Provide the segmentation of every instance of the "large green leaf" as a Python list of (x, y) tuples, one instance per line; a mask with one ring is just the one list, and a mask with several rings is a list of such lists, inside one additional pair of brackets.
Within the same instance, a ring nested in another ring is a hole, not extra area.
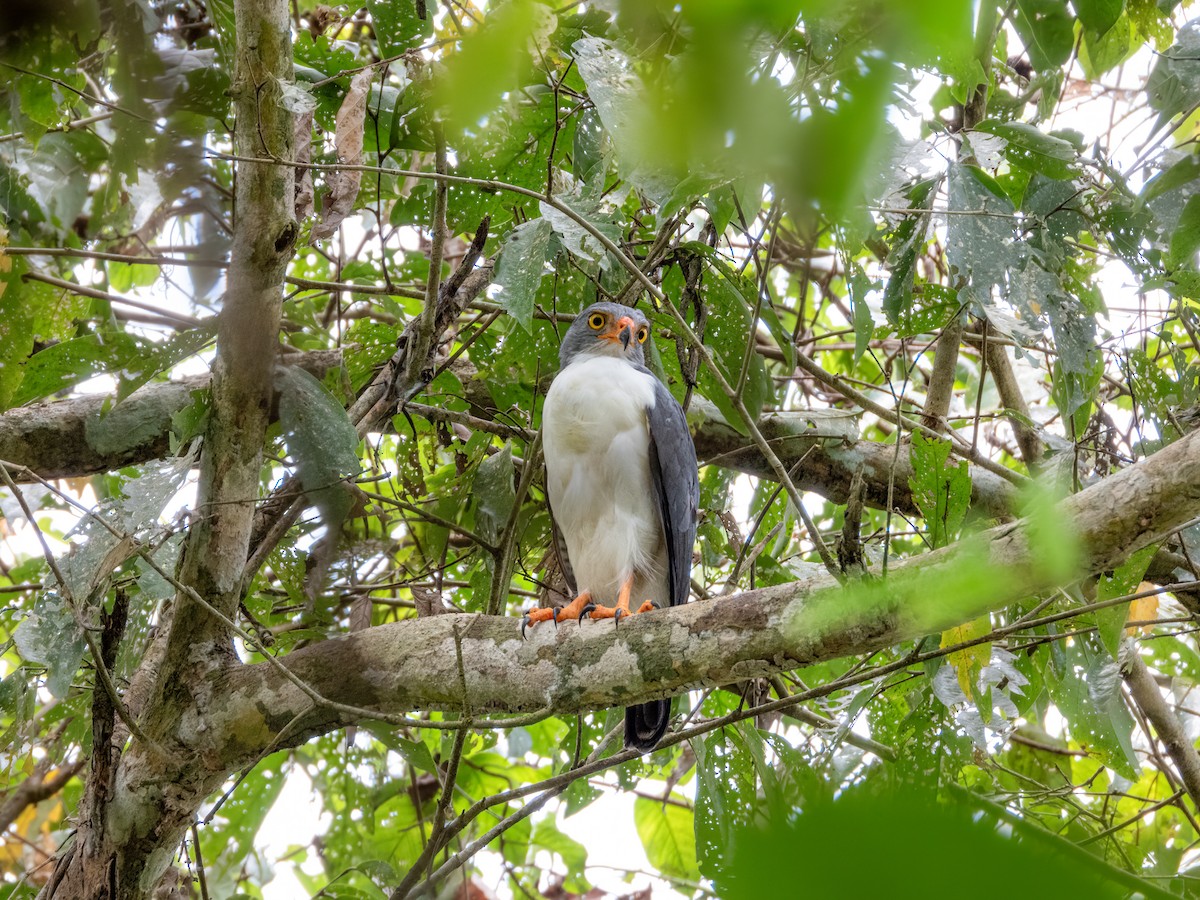
[(700, 872), (707, 878), (717, 879), (727, 868), (734, 833), (755, 822), (758, 808), (754, 762), (739, 739), (728, 739), (725, 733), (716, 733), (694, 743), (698, 779), (694, 814), (696, 850)]
[(951, 448), (950, 441), (931, 439), (919, 432), (914, 432), (910, 451), (914, 474), (908, 479), (915, 500), (928, 527), (930, 547), (934, 549), (947, 545), (956, 538), (964, 520), (971, 496), (971, 482), (967, 462), (961, 459), (954, 465), (948, 465)]
[(122, 332), (108, 332), (91, 334), (54, 344), (34, 354), (25, 365), (25, 374), (12, 400), (13, 405), (23, 405), (70, 388), (91, 377), (137, 365), (147, 351), (147, 342)]
[(700, 872), (697, 864), (695, 834), (692, 810), (678, 803), (670, 803), (639, 797), (634, 804), (634, 818), (636, 827), (651, 865), (666, 878), (677, 878), (693, 883), (699, 880)]
[(21, 276), (27, 270), (24, 261), (3, 256), (3, 246), (0, 244), (0, 412), (7, 409), (24, 376), (23, 364), (32, 351), (34, 344), (34, 315), (30, 304), (21, 297)]
[(546, 259), (553, 230), (549, 221), (543, 217), (524, 222), (512, 230), (506, 239), (496, 266), (494, 282), (498, 289), (498, 298), (508, 312), (527, 331), (533, 318), (534, 298), (541, 280), (546, 271)]
[(350, 508), (351, 498), (339, 483), (361, 470), (357, 451), (359, 440), (355, 429), (341, 403), (310, 373), (296, 366), (283, 366), (277, 369), (276, 382), (280, 393), (279, 418), (286, 444), (295, 464), (303, 488), (310, 500), (320, 511), (327, 528), (337, 528)]
[[(1097, 600), (1102, 601), (1135, 593), (1145, 574), (1146, 570), (1158, 549), (1158, 545), (1150, 545), (1135, 553), (1113, 571), (1100, 576), (1096, 585)], [(1119, 604), (1096, 612), (1099, 636), (1104, 647), (1113, 659), (1117, 659), (1124, 625), (1129, 616), (1129, 605)]]

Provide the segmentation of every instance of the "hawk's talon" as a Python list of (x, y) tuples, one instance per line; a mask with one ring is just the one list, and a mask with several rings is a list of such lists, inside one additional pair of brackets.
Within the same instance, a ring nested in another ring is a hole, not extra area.
[(617, 607), (614, 611), (614, 627), (615, 629), (619, 628), (619, 623), (621, 616), (630, 614), (620, 607)]
[(524, 640), (526, 628), (535, 625), (539, 622), (548, 619), (552, 620), (557, 628), (557, 621), (559, 616), (560, 610), (556, 607), (545, 608), (531, 607), (525, 613), (522, 619), (521, 633)]
[(582, 609), (578, 617), (577, 621), (581, 626), (583, 618), (596, 609), (596, 605), (592, 603), (588, 603)]

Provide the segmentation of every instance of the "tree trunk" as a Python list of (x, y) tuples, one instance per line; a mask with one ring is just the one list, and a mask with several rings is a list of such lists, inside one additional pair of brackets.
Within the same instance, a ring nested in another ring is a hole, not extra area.
[(205, 728), (205, 712), (221, 705), (214, 688), (224, 667), (235, 662), (228, 627), (206, 605), (230, 619), (237, 611), (258, 489), (265, 433), (271, 411), (284, 273), (295, 243), (293, 156), (292, 116), (282, 103), (282, 85), (293, 81), (291, 27), (286, 0), (235, 0), (237, 46), (232, 92), (236, 122), (234, 144), (238, 157), (285, 162), (238, 162), (233, 247), (226, 291), (220, 314), (209, 423), (204, 438), (196, 513), (178, 577), (189, 590), (178, 594), (159, 628), (159, 645), (149, 654), (158, 664), (140, 670), (135, 681), (151, 688), (139, 722), (148, 741), (134, 737), (123, 750), (108, 738), (97, 744), (73, 843), (62, 855), (43, 897), (130, 900), (148, 895), (170, 867), (177, 846), (204, 798), (221, 785), (230, 770), (208, 743), (218, 736)]

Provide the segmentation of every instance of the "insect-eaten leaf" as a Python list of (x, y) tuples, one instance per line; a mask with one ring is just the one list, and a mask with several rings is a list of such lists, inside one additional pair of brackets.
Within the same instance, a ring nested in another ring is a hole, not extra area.
[(493, 545), (499, 544), (515, 501), (515, 490), (513, 482), (513, 461), (510, 447), (506, 445), (504, 449), (481, 462), (476, 473), (473, 492), (476, 502), (475, 525), (481, 537)]
[(533, 317), (534, 297), (545, 271), (545, 263), (553, 228), (546, 218), (538, 218), (523, 223), (515, 228), (506, 239), (495, 269), (494, 284), (499, 291), (497, 299), (525, 330), (529, 331)]
[(914, 474), (909, 480), (914, 499), (927, 523), (931, 548), (935, 549), (944, 546), (954, 539), (961, 527), (970, 501), (971, 481), (966, 461), (961, 459), (955, 467), (947, 465), (951, 447), (949, 441), (932, 440), (918, 432), (913, 435), (911, 451)]

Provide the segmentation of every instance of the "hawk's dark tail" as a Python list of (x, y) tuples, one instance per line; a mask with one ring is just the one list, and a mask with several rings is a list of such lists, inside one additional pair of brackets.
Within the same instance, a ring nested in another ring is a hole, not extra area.
[(625, 708), (625, 735), (624, 742), (626, 748), (635, 748), (644, 753), (651, 752), (665, 733), (669, 722), (671, 711), (671, 703), (668, 698)]

